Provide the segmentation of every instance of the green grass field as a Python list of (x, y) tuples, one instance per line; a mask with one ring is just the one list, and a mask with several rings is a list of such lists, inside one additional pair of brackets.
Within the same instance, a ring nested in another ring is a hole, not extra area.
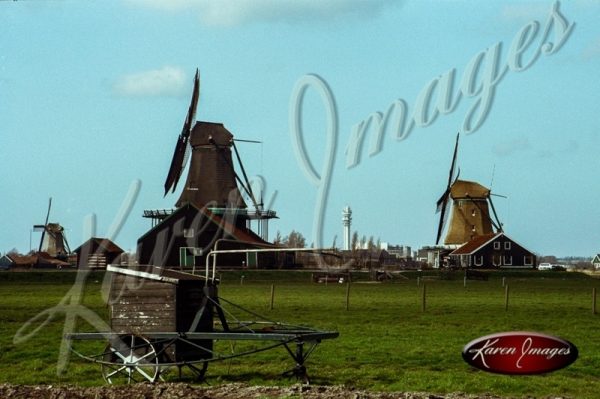
[[(323, 342), (306, 364), (314, 384), (342, 384), (360, 388), (385, 391), (407, 391), (487, 393), (509, 396), (566, 396), (580, 398), (596, 398), (600, 389), (600, 358), (599, 315), (592, 315), (592, 288), (600, 286), (599, 281), (580, 274), (554, 272), (496, 273), (487, 281), (468, 281), (464, 288), (462, 278), (451, 280), (421, 280), (421, 286), (417, 286), (417, 273), (408, 274), (409, 279), (383, 283), (356, 281), (350, 286), (350, 308), (346, 311), (346, 284), (310, 284), (310, 273), (246, 272), (242, 286), (239, 272), (224, 273), (219, 295), (275, 320), (340, 331), (340, 338)], [(59, 312), (28, 340), (15, 344), (13, 338), (26, 322), (46, 309), (57, 305), (71, 288), (75, 273), (0, 273), (0, 382), (23, 384), (63, 384), (104, 385), (98, 366), (72, 357), (64, 375), (57, 375), (57, 364), (65, 318)], [(515, 330), (538, 331), (561, 337), (573, 342), (579, 348), (580, 358), (566, 369), (539, 376), (504, 376), (477, 371), (463, 362), (461, 355), (462, 347), (471, 340), (490, 333)], [(228, 361), (212, 363), (208, 368), (207, 383), (214, 384), (242, 381), (252, 384), (284, 385), (295, 383), (279, 374), (293, 365), (284, 349), (278, 349)], [(108, 312), (101, 295), (102, 274), (93, 274), (87, 279), (82, 303), (104, 319)], [(502, 286), (502, 276), (510, 287), (509, 307), (505, 311), (505, 292)], [(44, 316), (19, 333), (31, 332), (45, 320)], [(422, 282), (427, 284), (426, 310), (422, 309)], [(271, 283), (275, 285), (274, 309), (269, 311)], [(91, 330), (84, 321), (80, 320), (78, 330)], [(175, 375), (168, 374), (166, 380), (175, 379)]]

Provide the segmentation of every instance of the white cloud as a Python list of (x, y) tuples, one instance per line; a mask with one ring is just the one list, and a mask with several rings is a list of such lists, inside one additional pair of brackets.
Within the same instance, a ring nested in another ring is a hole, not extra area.
[(402, 0), (325, 0), (321, 1), (313, 0), (223, 0), (219, 1), (209, 0), (126, 0), (129, 4), (165, 11), (175, 12), (190, 11), (197, 14), (202, 24), (210, 26), (230, 27), (260, 21), (308, 22), (319, 21), (328, 21), (342, 17), (350, 16), (355, 17), (370, 17), (378, 14), (387, 6), (391, 4), (401, 4)]
[(178, 96), (185, 95), (189, 85), (185, 73), (181, 68), (170, 66), (164, 66), (163, 68), (124, 75), (117, 80), (113, 87), (114, 90), (117, 94), (125, 96)]

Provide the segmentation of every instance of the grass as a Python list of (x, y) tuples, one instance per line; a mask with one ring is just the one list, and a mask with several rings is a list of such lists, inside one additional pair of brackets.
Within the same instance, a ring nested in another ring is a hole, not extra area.
[[(417, 272), (407, 274), (409, 279), (380, 284), (368, 282), (365, 274), (350, 286), (350, 309), (346, 311), (346, 285), (309, 283), (310, 274), (305, 272), (244, 272), (244, 279), (241, 285), (241, 271), (222, 274), (221, 296), (272, 319), (340, 331), (340, 338), (322, 343), (306, 363), (314, 384), (338, 384), (383, 391), (408, 391), (485, 393), (509, 396), (566, 396), (592, 399), (600, 389), (600, 340), (596, 339), (600, 316), (591, 313), (591, 289), (600, 285), (597, 280), (575, 273), (540, 272), (534, 273), (493, 273), (489, 281), (468, 281), (465, 288), (461, 276), (443, 280), (423, 280), (427, 285), (426, 311), (422, 311), (422, 285), (417, 287)], [(30, 339), (18, 344), (13, 343), (14, 334), (32, 317), (60, 302), (74, 280), (73, 273), (0, 273), (0, 382), (24, 384), (47, 384), (70, 383), (82, 385), (103, 385), (98, 366), (72, 358), (65, 374), (57, 376), (57, 363), (65, 317), (59, 314)], [(472, 369), (462, 360), (461, 349), (471, 340), (490, 333), (515, 330), (538, 331), (562, 337), (574, 343), (580, 351), (580, 358), (568, 368), (544, 375), (513, 377), (486, 373)], [(252, 384), (282, 385), (295, 382), (281, 378), (280, 373), (293, 365), (286, 351), (277, 349), (229, 361), (212, 363), (207, 372), (208, 384), (242, 381)], [(84, 289), (83, 304), (105, 318), (108, 312), (101, 295), (102, 274), (91, 275)], [(509, 308), (505, 310), (503, 276), (510, 287)], [(269, 310), (271, 284), (275, 285), (274, 310)], [(81, 321), (78, 330), (91, 328)]]

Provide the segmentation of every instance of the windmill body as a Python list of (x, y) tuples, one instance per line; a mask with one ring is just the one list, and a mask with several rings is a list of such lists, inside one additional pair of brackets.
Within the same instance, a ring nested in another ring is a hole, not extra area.
[(234, 171), (231, 147), (233, 142), (233, 136), (221, 123), (197, 122), (191, 132), (190, 141), (192, 154), (188, 176), (176, 206), (179, 208), (187, 203), (191, 203), (197, 207), (222, 208), (236, 210), (246, 209), (247, 207), (238, 188), (236, 181), (236, 175)]
[(456, 180), (451, 186), (450, 193), (450, 197), (452, 201), (449, 225), (444, 240), (444, 245), (461, 245), (471, 240), (477, 236), (490, 234), (494, 232), (489, 209), (488, 203), (490, 195), (490, 190), (476, 182), (461, 180)]
[(40, 252), (44, 252), (48, 253), (52, 257), (60, 258), (66, 256), (70, 251), (66, 242), (64, 234), (64, 228), (60, 224), (56, 223), (48, 223), (45, 227), (45, 233), (43, 239), (41, 243), (41, 247)]

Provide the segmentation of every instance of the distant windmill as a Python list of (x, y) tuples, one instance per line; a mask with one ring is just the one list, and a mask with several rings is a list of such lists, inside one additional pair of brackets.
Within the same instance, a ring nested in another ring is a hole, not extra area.
[(57, 258), (66, 258), (69, 253), (71, 252), (64, 233), (64, 228), (58, 223), (49, 223), (49, 219), (52, 202), (52, 198), (49, 198), (49, 201), (47, 213), (45, 221), (43, 225), (33, 225), (33, 231), (42, 231), (38, 252), (46, 252), (51, 256)]
[[(491, 197), (493, 195), (489, 189), (475, 182), (458, 179), (460, 170), (455, 174), (459, 137), (457, 133), (455, 146), (446, 189), (437, 202), (437, 210), (440, 214), (436, 241), (437, 245), (441, 238), (446, 220), (448, 203), (452, 201), (450, 222), (444, 240), (444, 245), (461, 245), (480, 235), (490, 234), (495, 231), (502, 231), (502, 225), (497, 216)], [(489, 208), (491, 208), (494, 216), (494, 221), (490, 216)]]

